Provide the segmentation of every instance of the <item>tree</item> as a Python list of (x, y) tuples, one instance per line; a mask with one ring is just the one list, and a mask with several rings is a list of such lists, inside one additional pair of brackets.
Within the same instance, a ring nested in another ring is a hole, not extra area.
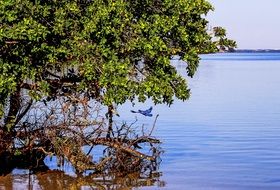
[(234, 49), (237, 45), (236, 42), (227, 38), (226, 37), (226, 30), (224, 28), (220, 27), (214, 27), (213, 30), (213, 34), (214, 38), (217, 38), (215, 42), (213, 39), (214, 44), (215, 43), (219, 50), (225, 52), (223, 51), (227, 51), (231, 52), (234, 51), (233, 47)]
[[(198, 66), (200, 53), (208, 53), (218, 51), (217, 46), (227, 41), (224, 32), (215, 36), (221, 39), (217, 43), (212, 41), (213, 37), (207, 30), (207, 21), (204, 16), (214, 8), (205, 0), (46, 0), (5, 0), (0, 2), (0, 97), (1, 123), (0, 134), (3, 140), (0, 146), (0, 153), (9, 151), (15, 153), (18, 149), (14, 141), (26, 141), (26, 134), (17, 135), (23, 128), (29, 132), (34, 131), (27, 119), (27, 115), (34, 112), (36, 105), (44, 105), (47, 110), (58, 101), (64, 105), (70, 102), (73, 107), (72, 113), (76, 112), (78, 107), (91, 101), (108, 107), (109, 127), (107, 137), (111, 137), (112, 127), (113, 105), (123, 104), (126, 100), (143, 102), (150, 97), (156, 103), (172, 104), (174, 97), (185, 101), (189, 96), (189, 90), (185, 79), (177, 73), (176, 68), (170, 64), (170, 59), (177, 55), (186, 62), (186, 68), (189, 76), (193, 76)], [(36, 143), (28, 145), (30, 149), (34, 148)], [(50, 117), (53, 109), (46, 113)], [(21, 151), (27, 146), (24, 142)], [(236, 44), (227, 44), (225, 45), (232, 46)], [(47, 150), (54, 153), (53, 149)], [(40, 144), (44, 148), (48, 146)]]

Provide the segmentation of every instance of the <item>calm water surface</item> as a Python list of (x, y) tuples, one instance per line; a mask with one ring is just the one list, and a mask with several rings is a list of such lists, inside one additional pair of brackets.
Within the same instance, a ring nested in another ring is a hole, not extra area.
[[(160, 170), (162, 174), (161, 180), (165, 182), (165, 187), (154, 186), (140, 189), (225, 189), (280, 189), (280, 60), (280, 54), (259, 53), (241, 54), (228, 54), (203, 55), (201, 64), (194, 78), (188, 79), (192, 94), (190, 100), (185, 102), (177, 101), (170, 107), (162, 105), (155, 106), (153, 111), (154, 115), (159, 114), (157, 125), (154, 135), (161, 138), (163, 142), (162, 148), (166, 151), (163, 155)], [(121, 115), (121, 120), (130, 120), (136, 116), (129, 112), (132, 108), (129, 103), (119, 108)], [(148, 127), (152, 125), (154, 119), (138, 115), (139, 123), (145, 123)], [(173, 62), (181, 73), (185, 73), (183, 63), (175, 60)], [(149, 102), (145, 104), (137, 104), (133, 109), (149, 107), (153, 103)], [(20, 177), (14, 177), (18, 180), (13, 183), (21, 183)]]
[[(280, 189), (280, 62), (280, 54), (276, 53), (271, 54), (263, 53), (256, 54), (227, 54), (203, 55), (199, 69), (194, 78), (189, 80), (192, 95), (189, 101), (185, 102), (177, 101), (169, 108), (161, 105), (155, 107), (154, 113), (160, 115), (157, 125), (156, 135), (160, 136), (164, 142), (163, 147), (166, 151), (162, 158), (161, 170), (163, 174), (162, 178), (166, 183), (165, 189)], [(179, 69), (183, 73), (183, 63), (177, 63)]]

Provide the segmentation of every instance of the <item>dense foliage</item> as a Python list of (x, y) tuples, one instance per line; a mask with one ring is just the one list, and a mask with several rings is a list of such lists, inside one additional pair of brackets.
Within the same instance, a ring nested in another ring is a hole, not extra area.
[[(0, 94), (1, 128), (2, 132), (7, 134), (14, 130), (32, 105), (37, 102), (44, 102), (45, 106), (61, 97), (67, 97), (72, 94), (78, 93), (88, 100), (94, 100), (105, 106), (109, 106), (135, 100), (144, 101), (149, 97), (156, 103), (162, 103), (171, 104), (174, 97), (183, 100), (187, 99), (189, 95), (186, 80), (178, 74), (175, 67), (169, 61), (176, 55), (186, 62), (186, 68), (189, 76), (193, 76), (199, 63), (199, 54), (218, 51), (218, 47), (225, 49), (236, 45), (225, 37), (225, 31), (221, 28), (217, 28), (213, 34), (207, 30), (207, 21), (204, 16), (214, 8), (205, 0), (1, 0), (0, 5)], [(20, 109), (23, 103), (28, 105), (24, 109)], [(22, 101), (23, 94), (29, 101)], [(5, 134), (5, 140), (13, 137)]]
[[(147, 0), (143, 1), (107, 0), (92, 1), (88, 0), (71, 1), (67, 0), (5, 0), (0, 2), (0, 63), (1, 77), (0, 90), (2, 106), (10, 95), (18, 88), (27, 88), (34, 99), (39, 100), (47, 96), (54, 97), (61, 94), (58, 91), (65, 87), (65, 91), (70, 90), (85, 92), (92, 98), (99, 98), (104, 104), (123, 103), (128, 99), (133, 101), (136, 96), (142, 101), (151, 96), (156, 103), (160, 102), (171, 103), (174, 95), (180, 99), (186, 99), (189, 95), (186, 86), (186, 81), (176, 73), (175, 68), (169, 64), (173, 55), (180, 55), (181, 59), (185, 60), (189, 76), (194, 74), (199, 61), (198, 54), (215, 51), (215, 44), (211, 43), (211, 37), (206, 31), (207, 22), (203, 17), (213, 8), (206, 0)], [(70, 68), (74, 68), (73, 73), (66, 72)]]

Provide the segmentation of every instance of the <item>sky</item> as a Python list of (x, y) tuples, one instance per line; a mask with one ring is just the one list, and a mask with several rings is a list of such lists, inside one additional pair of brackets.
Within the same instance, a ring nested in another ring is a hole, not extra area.
[(207, 17), (210, 22), (210, 26), (221, 26), (227, 29), (228, 38), (229, 37), (237, 41), (238, 49), (280, 49), (280, 0), (209, 0), (215, 8), (215, 11), (210, 13)]

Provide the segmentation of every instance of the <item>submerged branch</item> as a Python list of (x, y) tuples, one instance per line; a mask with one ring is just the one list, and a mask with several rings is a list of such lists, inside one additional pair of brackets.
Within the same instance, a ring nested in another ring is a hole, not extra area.
[[(146, 159), (150, 161), (155, 161), (156, 159), (155, 157), (144, 154), (126, 145), (129, 144), (131, 143), (129, 143), (125, 144), (119, 141), (117, 140), (119, 139), (105, 138), (101, 138), (93, 140), (93, 144), (96, 145), (101, 145), (108, 146), (114, 148), (118, 150), (121, 150), (128, 153), (141, 159)], [(147, 142), (151, 142), (151, 139), (146, 139), (142, 138), (141, 141), (141, 143)], [(134, 140), (132, 145), (137, 144), (135, 143), (140, 143), (140, 141), (136, 141)], [(155, 141), (158, 143), (159, 143), (159, 141)], [(131, 142), (130, 140), (129, 142)]]

